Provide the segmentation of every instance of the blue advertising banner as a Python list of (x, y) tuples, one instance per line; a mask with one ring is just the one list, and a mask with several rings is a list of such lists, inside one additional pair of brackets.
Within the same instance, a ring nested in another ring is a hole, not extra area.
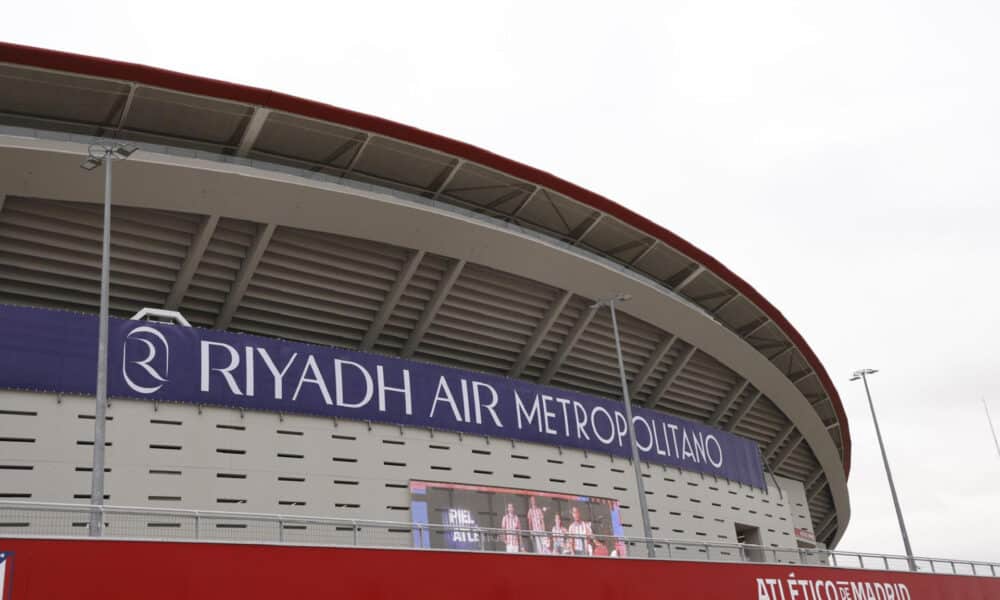
[[(620, 402), (503, 377), (367, 353), (228, 332), (112, 318), (109, 333), (109, 395), (115, 396), (335, 417), (464, 432), (581, 449), (629, 457), (626, 416)], [(0, 388), (94, 394), (98, 321), (95, 316), (62, 311), (0, 305)], [(705, 425), (644, 408), (635, 408), (633, 416), (637, 443), (643, 460), (719, 476), (760, 488), (765, 488), (761, 458), (754, 442)]]

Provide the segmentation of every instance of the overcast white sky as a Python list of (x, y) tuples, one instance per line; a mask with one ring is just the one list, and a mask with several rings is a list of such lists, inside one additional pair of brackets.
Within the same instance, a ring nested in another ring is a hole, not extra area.
[(862, 387), (847, 380), (857, 367), (879, 368), (871, 384), (916, 554), (1000, 560), (1000, 461), (990, 436), (981, 399), (986, 398), (1000, 423), (1000, 319), (997, 315), (1000, 199), (1000, 3), (983, 1), (693, 2), (297, 2), (8, 2), (0, 19), (0, 39), (136, 62), (283, 91), (403, 122), (474, 144), (554, 173), (647, 215), (720, 259), (770, 299), (806, 337), (833, 377), (845, 402), (854, 440), (854, 464), (850, 479), (853, 517), (841, 549), (903, 552)]

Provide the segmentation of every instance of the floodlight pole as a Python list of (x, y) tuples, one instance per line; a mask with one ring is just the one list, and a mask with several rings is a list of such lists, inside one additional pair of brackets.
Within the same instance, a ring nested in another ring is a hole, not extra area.
[(95, 400), (95, 418), (91, 486), (91, 505), (95, 507), (91, 512), (89, 526), (89, 534), (93, 537), (100, 537), (103, 532), (103, 511), (99, 508), (104, 502), (104, 491), (107, 391), (107, 379), (109, 312), (111, 211), (112, 177), (112, 163), (116, 157), (124, 159), (131, 155), (135, 148), (115, 143), (98, 143), (91, 144), (88, 150), (88, 159), (80, 166), (87, 170), (92, 170), (101, 165), (105, 167), (100, 298), (99, 319), (99, 332)]
[(638, 496), (648, 556), (655, 559), (655, 550), (647, 505), (638, 449), (636, 444), (628, 383), (626, 377), (614, 302), (628, 301), (631, 297), (622, 293), (614, 297), (594, 303), (596, 307), (607, 305), (610, 310), (621, 385), (627, 423), (627, 427)]
[(1000, 440), (998, 440), (996, 431), (994, 427), (986, 400), (983, 398), (982, 400), (986, 414), (988, 422), (999, 457), (1000, 455)]
[(874, 424), (877, 437), (897, 518), (910, 571), (917, 571), (908, 535), (891, 471), (871, 396), (866, 376), (874, 374), (878, 370), (868, 369), (864, 369), (854, 372), (851, 381), (861, 378), (863, 382)]

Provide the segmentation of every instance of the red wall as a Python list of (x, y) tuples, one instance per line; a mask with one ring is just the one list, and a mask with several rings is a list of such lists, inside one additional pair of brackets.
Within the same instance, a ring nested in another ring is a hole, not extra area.
[[(811, 567), (528, 556), (450, 552), (163, 542), (0, 539), (0, 552), (14, 552), (7, 574), (7, 600), (48, 599), (158, 599), (341, 598), (528, 599), (641, 598), (753, 600), (869, 600), (847, 587), (849, 595), (843, 598), (836, 582), (868, 582), (873, 600), (971, 600), (1000, 599), (1000, 578), (899, 573)], [(812, 581), (789, 587), (789, 579)], [(775, 579), (772, 586), (758, 578)]]

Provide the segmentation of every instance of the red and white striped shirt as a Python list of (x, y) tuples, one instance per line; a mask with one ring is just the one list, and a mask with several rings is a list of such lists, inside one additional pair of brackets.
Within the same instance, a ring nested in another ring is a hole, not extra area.
[(555, 553), (562, 553), (563, 550), (567, 543), (565, 537), (567, 530), (566, 528), (560, 525), (554, 525), (551, 531), (552, 535), (553, 551)]
[[(509, 531), (517, 531), (521, 529), (519, 517), (515, 514), (506, 513), (502, 520), (502, 529)], [(508, 533), (504, 535), (504, 542), (508, 545), (519, 545), (520, 539), (520, 535), (517, 533)]]
[(586, 551), (589, 555), (589, 544), (587, 544), (587, 539), (591, 534), (591, 528), (589, 523), (581, 521), (574, 521), (569, 525), (568, 530), (572, 540), (572, 546), (575, 553), (582, 553)]
[(545, 531), (544, 514), (541, 508), (537, 506), (529, 509), (527, 513), (527, 518), (530, 530), (535, 531)]

